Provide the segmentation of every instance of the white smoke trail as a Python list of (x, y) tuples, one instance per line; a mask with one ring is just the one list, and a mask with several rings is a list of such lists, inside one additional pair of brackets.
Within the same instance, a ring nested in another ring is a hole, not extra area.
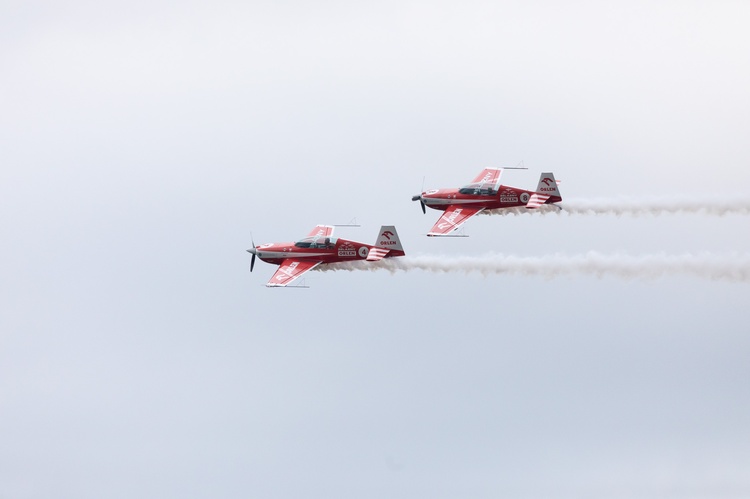
[(750, 215), (750, 198), (738, 198), (721, 200), (695, 199), (654, 199), (612, 198), (610, 199), (580, 199), (566, 200), (558, 204), (559, 208), (552, 205), (542, 205), (539, 209), (513, 208), (483, 211), (482, 214), (493, 215), (517, 215), (525, 213), (537, 213), (541, 214), (556, 213), (563, 213), (571, 215), (627, 215), (631, 216), (673, 214), (701, 214), (715, 216), (722, 216), (731, 214)]
[(605, 277), (653, 279), (665, 276), (686, 275), (706, 279), (739, 282), (750, 282), (750, 254), (737, 254), (727, 255), (705, 254), (694, 255), (690, 254), (676, 255), (658, 254), (635, 256), (620, 254), (606, 255), (594, 252), (569, 256), (557, 254), (537, 257), (493, 254), (477, 257), (464, 256), (458, 257), (427, 255), (383, 259), (377, 262), (360, 261), (323, 265), (317, 268), (322, 271), (386, 270), (390, 272), (419, 270), (437, 273), (479, 273), (485, 276), (508, 274), (532, 275), (550, 278), (566, 275), (586, 275)]

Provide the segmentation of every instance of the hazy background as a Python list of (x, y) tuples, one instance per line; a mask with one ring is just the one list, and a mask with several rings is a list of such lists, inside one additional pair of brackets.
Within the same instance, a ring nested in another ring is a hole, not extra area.
[(656, 280), (580, 277), (557, 278), (414, 273), (310, 273), (307, 289), (265, 289), (275, 267), (260, 262), (249, 272), (251, 230), (256, 243), (299, 239), (317, 224), (344, 223), (357, 216), (362, 229), (338, 229), (338, 235), (373, 243), (380, 224), (396, 224), (408, 254), (481, 255), (491, 251), (517, 255), (598, 253), (747, 253), (750, 249), (748, 215), (566, 216), (477, 217), (467, 224), (468, 240), (423, 237), (440, 213), (423, 214), (410, 197), (421, 189), (468, 183), (483, 167), (524, 163), (530, 171), (506, 172), (503, 183), (532, 189), (542, 171), (554, 171), (564, 198), (681, 196), (717, 200), (750, 192), (750, 5), (746, 2), (266, 2), (112, 1), (31, 2), (0, 1), (0, 498), (261, 497), (265, 498), (736, 497), (750, 496), (749, 284), (671, 277)]

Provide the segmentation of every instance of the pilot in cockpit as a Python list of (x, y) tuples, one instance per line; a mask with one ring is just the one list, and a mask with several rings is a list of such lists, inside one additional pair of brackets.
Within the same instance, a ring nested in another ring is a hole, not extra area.
[(459, 189), (459, 193), (463, 194), (474, 195), (489, 196), (493, 196), (498, 192), (490, 186), (486, 186), (482, 183), (472, 183), (474, 184), (469, 184)]

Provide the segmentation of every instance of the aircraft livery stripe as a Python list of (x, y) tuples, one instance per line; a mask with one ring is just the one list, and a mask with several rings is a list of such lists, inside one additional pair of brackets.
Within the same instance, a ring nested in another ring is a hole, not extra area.
[(367, 260), (372, 261), (376, 261), (382, 259), (390, 250), (383, 248), (376, 248), (378, 247), (370, 249)]
[(536, 208), (540, 206), (546, 202), (550, 197), (549, 195), (535, 193), (531, 195), (531, 196), (526, 206), (529, 208)]
[(439, 199), (425, 198), (424, 201), (426, 205), (444, 205), (473, 204), (486, 203), (488, 199)]
[(301, 252), (287, 251), (265, 251), (261, 250), (260, 253), (262, 253), (263, 258), (310, 258), (324, 256), (331, 254), (324, 252), (316, 253)]

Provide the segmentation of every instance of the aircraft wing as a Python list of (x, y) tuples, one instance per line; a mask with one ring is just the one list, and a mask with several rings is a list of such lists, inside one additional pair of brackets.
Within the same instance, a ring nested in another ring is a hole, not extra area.
[(334, 230), (334, 226), (326, 225), (316, 225), (306, 237), (328, 237), (332, 236)]
[(485, 185), (488, 187), (492, 187), (494, 190), (498, 190), (500, 184), (500, 180), (503, 170), (502, 168), (485, 168), (472, 182), (472, 184), (477, 184), (477, 183)]
[(470, 218), (483, 210), (483, 208), (475, 208), (458, 205), (450, 205), (445, 211), (435, 224), (427, 235), (430, 236), (444, 236), (457, 229), (462, 225)]
[(268, 287), (281, 287), (286, 286), (299, 277), (308, 271), (319, 265), (321, 262), (291, 259), (285, 259), (271, 278), (266, 285)]

